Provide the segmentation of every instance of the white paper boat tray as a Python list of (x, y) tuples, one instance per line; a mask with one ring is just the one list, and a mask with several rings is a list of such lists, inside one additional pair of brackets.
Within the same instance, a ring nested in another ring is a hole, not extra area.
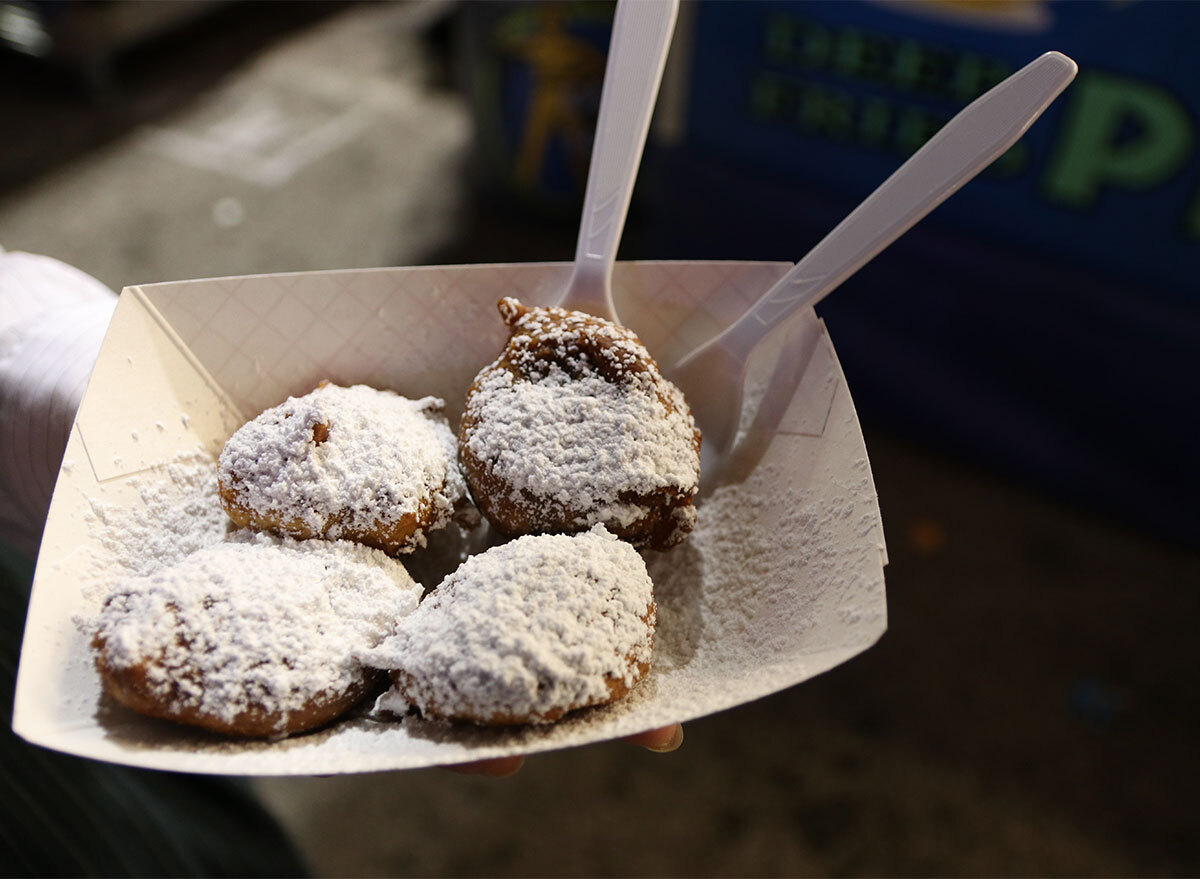
[[(50, 509), (35, 577), (17, 683), (13, 728), (29, 741), (55, 750), (128, 765), (189, 772), (244, 775), (312, 775), (415, 768), (582, 745), (724, 710), (802, 682), (868, 648), (886, 629), (883, 531), (867, 455), (852, 401), (831, 343), (811, 310), (800, 314), (754, 357), (739, 449), (719, 485), (701, 495), (698, 528), (688, 542), (666, 553), (646, 553), (660, 611), (652, 673), (627, 699), (608, 707), (581, 711), (552, 726), (495, 730), (417, 720), (386, 722), (362, 716), (280, 742), (230, 741), (135, 714), (103, 698), (87, 642), (72, 618), (95, 612), (97, 597), (85, 584), (103, 581), (111, 559), (95, 510), (138, 507), (148, 484), (173, 480), (165, 465), (200, 446), (215, 455), (233, 430), (265, 408), (308, 391), (321, 379), (393, 389), (407, 396), (440, 395), (455, 426), (467, 387), (478, 370), (498, 354), (507, 336), (494, 304), (505, 295), (536, 305), (556, 301), (571, 274), (568, 263), (377, 269), (236, 277), (131, 287), (123, 291), (74, 425)], [(616, 309), (662, 365), (671, 363), (730, 323), (790, 267), (787, 263), (646, 262), (616, 264)]]

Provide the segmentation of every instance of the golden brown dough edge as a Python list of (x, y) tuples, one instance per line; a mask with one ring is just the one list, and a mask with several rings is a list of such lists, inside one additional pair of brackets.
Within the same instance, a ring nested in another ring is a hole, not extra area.
[(373, 669), (363, 668), (361, 678), (343, 692), (317, 694), (299, 710), (286, 713), (255, 708), (240, 713), (230, 720), (214, 716), (191, 706), (180, 706), (155, 694), (149, 682), (148, 673), (153, 661), (147, 660), (125, 668), (113, 668), (104, 659), (104, 639), (97, 637), (91, 642), (96, 654), (96, 666), (106, 693), (122, 705), (140, 714), (239, 738), (270, 738), (310, 731), (333, 721), (353, 708), (370, 693), (379, 691), (386, 681), (386, 674)]
[[(487, 465), (471, 452), (467, 442), (468, 431), (474, 429), (476, 422), (464, 414), (459, 433), (459, 455), (463, 473), (475, 503), (491, 524), (506, 537), (548, 533), (579, 533), (593, 526), (588, 520), (591, 511), (566, 508), (559, 504), (537, 498), (521, 489), (522, 504), (511, 502), (513, 488), (509, 483), (491, 472)], [(694, 499), (694, 494), (668, 489), (647, 493), (623, 492), (618, 499), (619, 503), (639, 505), (646, 513), (626, 524), (615, 521), (601, 521), (611, 533), (635, 546), (664, 550), (681, 543), (690, 531), (693, 517), (689, 515)]]
[[(386, 525), (376, 520), (372, 528), (358, 528), (342, 523), (339, 514), (327, 515), (321, 529), (315, 530), (300, 519), (285, 520), (274, 510), (261, 515), (243, 503), (238, 488), (227, 483), (223, 472), (218, 479), (218, 492), (222, 506), (235, 525), (301, 539), (326, 538), (331, 530), (338, 526), (337, 539), (345, 539), (379, 549), (392, 556), (414, 551), (420, 544), (419, 537), (436, 524), (432, 501), (424, 498), (420, 501), (416, 512), (404, 514), (394, 522)], [(229, 474), (235, 482), (237, 476)]]

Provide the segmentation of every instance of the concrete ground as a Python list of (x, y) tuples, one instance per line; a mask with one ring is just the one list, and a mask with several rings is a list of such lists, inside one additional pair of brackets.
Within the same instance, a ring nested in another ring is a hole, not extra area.
[[(257, 790), (293, 835), (317, 875), (1187, 875), (1200, 870), (1195, 811), (1198, 673), (1189, 640), (1200, 612), (1200, 557), (888, 436), (863, 414), (889, 545), (889, 633), (869, 652), (816, 680), (744, 707), (688, 724), (685, 745), (672, 755), (655, 755), (617, 743), (537, 757), (512, 779), (495, 781), (437, 771), (259, 782)], [(570, 259), (575, 231), (508, 217), (474, 198), (464, 171), (471, 134), (470, 118), (420, 33), (430, 7), (370, 5), (309, 14), (271, 31), (237, 10), (134, 57), (116, 76), (124, 89), (107, 105), (89, 106), (52, 85), (0, 86), (0, 98), (27, 122), (0, 152), (0, 245), (58, 256), (112, 285), (253, 272), (487, 260)]]

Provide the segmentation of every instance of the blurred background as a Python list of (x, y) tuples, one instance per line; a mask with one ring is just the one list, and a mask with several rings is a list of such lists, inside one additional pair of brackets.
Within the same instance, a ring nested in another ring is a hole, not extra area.
[[(683, 749), (661, 757), (617, 743), (533, 758), (517, 777), (498, 782), (435, 771), (253, 783), (316, 875), (1190, 875), (1200, 870), (1197, 668), (1190, 641), (1200, 615), (1200, 471), (1195, 450), (1199, 337), (1200, 207), (1198, 5), (1118, 0), (1065, 3), (1019, 0), (778, 3), (684, 3), (620, 257), (797, 260), (964, 104), (1039, 54), (1057, 48), (1080, 63), (1078, 80), (1011, 151), (818, 307), (838, 351), (865, 431), (888, 539), (889, 633), (869, 652), (806, 685), (688, 726)], [(186, 278), (351, 267), (572, 259), (613, 6), (610, 2), (368, 3), (50, 1), (0, 4), (0, 245), (64, 260), (113, 287)], [(8, 838), (19, 872), (57, 872), (53, 856)], [(27, 589), (31, 564), (15, 553), (3, 558), (8, 585)], [(6, 619), (5, 672), (14, 667), (22, 610)]]

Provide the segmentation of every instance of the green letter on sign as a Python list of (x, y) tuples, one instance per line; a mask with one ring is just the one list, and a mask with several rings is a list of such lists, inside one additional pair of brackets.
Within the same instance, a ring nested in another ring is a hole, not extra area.
[(1192, 123), (1183, 105), (1159, 87), (1112, 75), (1092, 72), (1080, 77), (1069, 95), (1073, 101), (1045, 181), (1048, 195), (1059, 202), (1083, 208), (1094, 201), (1101, 187), (1108, 185), (1137, 190), (1146, 189), (1170, 179), (1187, 157), (1192, 143)]

